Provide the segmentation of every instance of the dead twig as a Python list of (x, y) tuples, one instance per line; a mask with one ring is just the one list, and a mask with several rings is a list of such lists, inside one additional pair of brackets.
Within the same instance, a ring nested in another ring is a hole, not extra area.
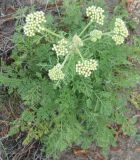
[[(18, 160), (23, 158), (21, 157), (25, 157), (23, 156), (27, 154), (27, 156), (29, 156), (30, 149), (31, 150), (34, 146), (35, 142), (32, 142), (30, 143), (23, 148), (19, 151), (18, 152), (13, 158), (13, 160)], [(29, 157), (27, 157), (27, 158), (28, 158)]]
[(14, 119), (18, 118), (15, 116), (17, 115), (15, 115), (11, 105), (10, 99), (9, 101), (9, 105), (11, 113)]
[(9, 160), (8, 156), (6, 152), (6, 150), (2, 142), (1, 141), (0, 139), (0, 144), (4, 152), (6, 159), (7, 160)]
[(136, 115), (134, 115), (133, 118), (139, 118), (140, 116), (140, 114)]

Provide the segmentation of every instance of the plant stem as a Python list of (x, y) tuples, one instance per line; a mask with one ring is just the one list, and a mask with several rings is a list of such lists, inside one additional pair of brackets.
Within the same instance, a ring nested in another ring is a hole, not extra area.
[(63, 68), (68, 59), (70, 55), (69, 53), (65, 58), (61, 66), (61, 68)]
[(90, 34), (88, 34), (83, 37), (84, 38), (86, 38), (90, 36)]
[(97, 95), (95, 91), (93, 91), (93, 92), (99, 101), (102, 103), (102, 101), (98, 95)]
[(63, 37), (56, 33), (46, 28), (45, 31), (56, 37), (60, 38), (64, 38)]
[(107, 33), (103, 33), (103, 35), (112, 36), (111, 34), (114, 32), (105, 32)]
[(90, 40), (90, 37), (86, 38), (82, 41), (84, 41)]
[[(68, 59), (70, 55), (71, 54), (67, 54), (67, 55), (64, 60), (62, 64), (61, 65), (61, 70), (63, 68)], [(57, 87), (60, 81), (60, 80), (56, 83), (56, 87)]]
[(58, 6), (56, 0), (55, 1), (56, 8), (59, 16), (60, 17), (61, 17), (60, 12), (58, 8)]
[(80, 34), (79, 37), (83, 36), (82, 35), (92, 23), (92, 21), (90, 21), (83, 30)]
[(84, 60), (84, 59), (79, 49), (76, 47), (76, 50), (82, 60), (83, 62)]
[[(104, 35), (111, 36), (111, 33), (113, 32), (105, 32), (107, 33), (103, 33), (103, 37)], [(83, 39), (83, 41), (91, 40), (89, 39), (91, 38), (86, 36), (88, 36), (88, 35), (84, 36), (86, 37), (88, 38)]]

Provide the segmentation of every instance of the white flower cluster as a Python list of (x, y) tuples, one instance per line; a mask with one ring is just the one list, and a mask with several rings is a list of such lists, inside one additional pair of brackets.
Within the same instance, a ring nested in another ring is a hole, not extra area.
[(112, 38), (114, 40), (117, 46), (118, 45), (123, 44), (125, 39), (124, 38), (124, 37), (117, 35), (113, 35)]
[(53, 44), (53, 46), (52, 50), (56, 52), (57, 56), (64, 56), (68, 54), (68, 46), (67, 48), (68, 43), (67, 40), (63, 39), (59, 41), (57, 45), (55, 44)]
[(64, 74), (61, 69), (61, 64), (58, 63), (58, 64), (51, 69), (50, 69), (48, 74), (51, 80), (63, 80), (65, 75)]
[(91, 21), (95, 21), (97, 23), (101, 25), (103, 25), (105, 16), (103, 15), (104, 11), (101, 7), (91, 6), (92, 7), (88, 7), (86, 10), (86, 14), (89, 18), (90, 16)]
[(95, 59), (91, 59), (89, 60), (84, 60), (84, 62), (80, 62), (80, 60), (76, 65), (76, 71), (79, 75), (83, 75), (85, 77), (89, 77), (91, 75), (92, 71), (96, 70), (98, 65), (98, 63)]
[(74, 46), (78, 47), (82, 47), (83, 46), (83, 42), (79, 36), (78, 35), (74, 35), (73, 40), (73, 42)]
[(33, 13), (32, 13), (28, 15), (27, 15), (26, 19), (26, 23), (24, 27), (23, 27), (25, 35), (31, 37), (35, 35), (37, 33), (39, 33), (45, 30), (45, 28), (41, 25), (46, 22), (45, 17), (45, 16), (44, 12), (40, 11), (38, 11)]
[(102, 35), (103, 35), (102, 31), (98, 30), (94, 30), (90, 32), (90, 35), (91, 41), (95, 42), (100, 39), (101, 39)]
[(126, 26), (123, 20), (119, 18), (117, 18), (115, 22), (115, 27), (113, 31), (114, 36), (113, 34), (112, 39), (115, 41), (116, 45), (119, 45), (123, 43), (125, 39), (129, 34)]

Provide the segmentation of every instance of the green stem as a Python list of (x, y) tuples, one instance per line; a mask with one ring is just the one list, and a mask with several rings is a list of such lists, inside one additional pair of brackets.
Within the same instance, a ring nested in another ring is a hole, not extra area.
[(76, 47), (76, 50), (82, 60), (83, 62), (84, 60), (84, 59), (79, 49)]
[[(68, 59), (70, 55), (69, 53), (65, 58), (62, 64), (61, 65), (61, 70), (63, 68)], [(55, 86), (57, 87), (59, 84), (60, 80), (58, 81), (57, 82)]]
[(46, 28), (45, 31), (54, 36), (59, 38), (63, 38), (63, 37), (56, 33)]
[(111, 36), (111, 33), (113, 32), (105, 32), (107, 33), (103, 33), (103, 35), (106, 35)]
[[(102, 36), (107, 36), (105, 35), (110, 36), (111, 36), (111, 33), (113, 32), (107, 32), (102, 34), (104, 35)], [(86, 37), (88, 38), (83, 39), (83, 41), (91, 40), (89, 39), (91, 38), (86, 36), (88, 36), (88, 35), (84, 36)]]
[(84, 38), (86, 38), (90, 36), (90, 34), (88, 34), (83, 37)]
[(69, 53), (65, 58), (61, 66), (61, 68), (63, 68), (68, 59), (70, 55)]
[(90, 21), (82, 31), (79, 35), (80, 38), (82, 35), (92, 23), (92, 21)]
[(99, 96), (94, 92), (96, 91), (93, 91), (93, 92), (99, 101), (102, 103), (102, 101)]
[(87, 38), (82, 41), (84, 41), (90, 40), (90, 37)]

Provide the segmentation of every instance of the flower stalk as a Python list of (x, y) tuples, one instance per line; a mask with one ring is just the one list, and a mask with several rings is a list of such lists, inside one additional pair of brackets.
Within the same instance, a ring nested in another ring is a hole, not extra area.
[(80, 51), (76, 46), (75, 48), (80, 57), (83, 62), (84, 60), (84, 59)]
[(63, 37), (56, 33), (47, 28), (46, 27), (45, 31), (50, 34), (58, 38), (63, 38)]
[(79, 35), (80, 38), (88, 28), (92, 23), (92, 21), (90, 21), (82, 31)]

